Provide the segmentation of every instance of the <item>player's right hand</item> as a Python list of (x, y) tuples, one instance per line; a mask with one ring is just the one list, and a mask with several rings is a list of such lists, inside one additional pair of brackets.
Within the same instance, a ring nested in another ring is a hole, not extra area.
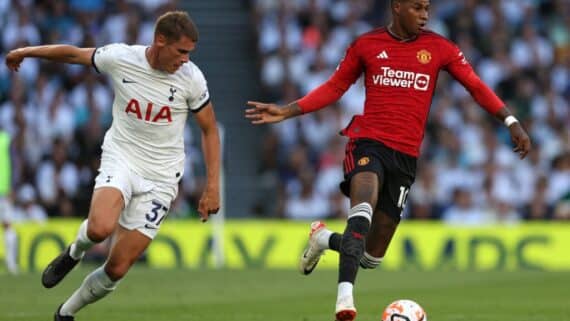
[(206, 222), (210, 215), (217, 214), (220, 208), (220, 200), (219, 187), (216, 186), (212, 187), (208, 186), (204, 191), (199, 201), (198, 208), (198, 213), (202, 222)]
[(7, 54), (6, 59), (6, 64), (9, 69), (10, 70), (15, 72), (19, 72), (18, 71), (22, 62), (25, 57), (23, 53), (22, 49), (14, 49), (16, 50), (12, 50)]
[(248, 101), (246, 104), (254, 108), (246, 109), (245, 113), (246, 113), (245, 117), (251, 120), (251, 123), (256, 125), (270, 123), (276, 123), (282, 121), (286, 118), (282, 108), (275, 104), (269, 104), (253, 101)]
[(512, 125), (509, 128), (512, 140), (514, 145), (513, 151), (519, 154), (520, 159), (524, 159), (530, 151), (531, 147), (531, 142), (529, 137), (523, 128), (520, 124), (517, 122)]

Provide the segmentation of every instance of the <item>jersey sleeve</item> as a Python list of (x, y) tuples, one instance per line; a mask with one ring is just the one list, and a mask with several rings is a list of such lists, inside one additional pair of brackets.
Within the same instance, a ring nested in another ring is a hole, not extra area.
[(358, 52), (357, 45), (359, 43), (355, 40), (347, 50), (345, 56), (329, 80), (300, 99), (297, 102), (303, 114), (312, 112), (323, 108), (337, 101), (350, 87), (360, 76), (364, 68)]
[(92, 64), (96, 71), (100, 73), (108, 73), (113, 70), (116, 65), (117, 59), (126, 49), (127, 45), (123, 44), (110, 44), (105, 46), (97, 48), (94, 52), (92, 58)]
[(479, 105), (492, 114), (494, 114), (505, 106), (504, 102), (481, 80), (458, 47), (450, 42), (446, 42), (442, 47), (445, 52), (445, 59), (442, 67), (449, 72), (453, 77), (463, 85)]
[(193, 112), (198, 112), (207, 105), (210, 101), (210, 95), (208, 89), (206, 80), (202, 72), (198, 67), (191, 63), (191, 73), (190, 90), (190, 94), (187, 100), (187, 104), (189, 109)]
[(358, 79), (364, 70), (364, 66), (361, 59), (358, 48), (359, 48), (359, 44), (358, 40), (354, 41), (347, 50), (345, 56), (342, 60), (334, 73), (329, 80), (333, 85), (344, 92), (349, 89), (349, 88)]

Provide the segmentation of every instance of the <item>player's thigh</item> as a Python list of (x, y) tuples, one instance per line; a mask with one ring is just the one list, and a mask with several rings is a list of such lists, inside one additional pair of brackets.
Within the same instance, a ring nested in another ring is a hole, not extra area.
[(394, 235), (400, 220), (396, 220), (380, 209), (375, 209), (369, 232), (367, 235), (365, 248), (367, 253), (374, 257), (380, 258), (384, 256)]
[(344, 163), (344, 180), (340, 185), (341, 191), (351, 199), (351, 207), (363, 202), (369, 202), (375, 209), (378, 199), (379, 191), (381, 190), (384, 173), (384, 169), (379, 157), (378, 150), (379, 145), (375, 141), (364, 139), (352, 140), (347, 144)]
[(133, 178), (129, 169), (124, 163), (117, 160), (104, 153), (102, 157), (99, 173), (95, 179), (95, 185), (90, 207), (89, 215), (88, 234), (97, 234), (102, 237), (113, 232), (116, 226), (120, 214), (129, 203), (132, 195)]
[(119, 215), (124, 208), (125, 204), (122, 192), (118, 189), (114, 187), (101, 187), (101, 188), (94, 189), (90, 206), (89, 217), (92, 218), (96, 218), (99, 216), (115, 217), (115, 222)]
[(362, 171), (355, 174), (352, 178), (350, 184), (350, 194), (351, 208), (361, 203), (366, 202), (370, 204), (373, 208), (377, 205), (380, 182), (378, 174), (374, 171)]
[(117, 188), (111, 187), (101, 187), (94, 190), (91, 201), (88, 219), (88, 234), (97, 239), (104, 238), (112, 233), (117, 224), (119, 216), (124, 207), (123, 194)]
[(105, 265), (105, 271), (112, 279), (116, 280), (122, 278), (147, 248), (151, 242), (153, 240), (137, 230), (128, 230), (120, 226), (117, 229), (113, 244), (110, 251), (108, 259)]

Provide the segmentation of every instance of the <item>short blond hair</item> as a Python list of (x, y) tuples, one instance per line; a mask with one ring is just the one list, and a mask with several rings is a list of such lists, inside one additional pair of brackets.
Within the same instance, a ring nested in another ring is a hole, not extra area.
[(198, 30), (195, 24), (190, 17), (187, 12), (181, 11), (170, 11), (158, 17), (155, 28), (155, 35), (160, 34), (166, 37), (168, 41), (178, 41), (184, 35), (194, 42), (198, 42)]

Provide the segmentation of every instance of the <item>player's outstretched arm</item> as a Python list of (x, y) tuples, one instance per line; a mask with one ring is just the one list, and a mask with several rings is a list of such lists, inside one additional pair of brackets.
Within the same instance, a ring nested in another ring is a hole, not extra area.
[(514, 144), (513, 151), (519, 154), (521, 159), (525, 158), (531, 148), (531, 143), (530, 139), (528, 135), (522, 126), (516, 118), (512, 114), (509, 109), (505, 106), (496, 112), (495, 117), (504, 123), (509, 129), (512, 140)]
[(6, 57), (6, 64), (11, 71), (17, 72), (22, 62), (26, 58), (39, 58), (57, 62), (74, 64), (91, 65), (92, 56), (95, 48), (80, 48), (69, 45), (46, 45), (42, 46), (36, 46), (19, 48), (10, 51)]
[(298, 104), (295, 102), (283, 107), (281, 107), (275, 104), (270, 104), (253, 101), (248, 101), (248, 105), (253, 108), (246, 109), (246, 113), (245, 117), (251, 120), (252, 124), (256, 125), (270, 123), (276, 123), (292, 117), (294, 117), (302, 114), (302, 111)]
[[(491, 114), (504, 123), (509, 129), (514, 146), (513, 151), (518, 153), (521, 159), (525, 158), (531, 147), (530, 139), (522, 126), (505, 105), (505, 103), (480, 79), (457, 46), (450, 46), (448, 50), (450, 61), (444, 68), (466, 88), (478, 104)], [(448, 47), (449, 42), (445, 42)]]
[(198, 207), (198, 211), (201, 217), (202, 222), (207, 221), (209, 215), (217, 213), (220, 207), (220, 160), (221, 156), (220, 147), (220, 141), (218, 129), (214, 111), (211, 103), (208, 103), (202, 110), (195, 114), (196, 120), (202, 132), (202, 148), (205, 160), (207, 175), (207, 181), (205, 189), (200, 199)]

